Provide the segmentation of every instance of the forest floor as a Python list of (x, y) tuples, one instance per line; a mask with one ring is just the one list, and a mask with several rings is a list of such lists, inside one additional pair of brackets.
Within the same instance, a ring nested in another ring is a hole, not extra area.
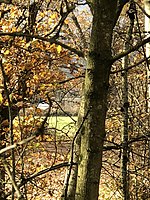
[[(77, 120), (77, 116), (72, 118), (62, 116), (64, 117), (50, 117), (48, 121), (44, 136), (42, 137), (40, 136), (28, 144), (25, 148), (23, 157), (20, 160), (20, 155), (22, 151), (18, 148), (18, 155), (16, 151), (16, 157), (19, 159), (16, 163), (16, 177), (18, 177), (17, 183), (19, 183), (21, 174), (23, 174), (25, 178), (29, 178), (35, 175), (36, 176), (29, 181), (25, 186), (21, 187), (21, 191), (23, 194), (27, 194), (26, 197), (27, 200), (60, 200), (62, 193), (67, 167), (56, 168), (55, 170), (50, 170), (50, 168), (66, 162), (68, 162), (70, 155), (70, 151), (73, 137), (76, 133), (75, 128), (75, 124), (74, 120)], [(105, 185), (106, 180), (106, 172), (103, 173), (103, 178), (101, 181), (103, 188), (101, 188), (101, 197), (99, 197), (99, 200), (109, 199), (109, 197), (112, 196), (110, 199), (113, 200), (120, 200), (120, 194), (116, 196), (114, 192), (109, 189), (108, 185)], [(8, 182), (7, 187), (11, 189), (11, 184)], [(45, 172), (46, 173), (38, 174), (41, 172)], [(103, 179), (105, 180), (103, 184)], [(10, 197), (8, 200), (12, 198)]]
[[(71, 118), (62, 116), (64, 117), (49, 117), (48, 121), (44, 136), (42, 137), (40, 136), (33, 141), (28, 144), (25, 151), (23, 158), (23, 163), (19, 158), (17, 163), (16, 163), (18, 178), (22, 172), (22, 168), (21, 165), (23, 164), (23, 171), (25, 178), (28, 178), (32, 176), (37, 174), (43, 170), (45, 170), (60, 164), (68, 161), (69, 154), (71, 147), (72, 139), (75, 132), (75, 124), (74, 120), (78, 117)], [(43, 174), (36, 177), (30, 181), (21, 189), (23, 194), (27, 192), (27, 200), (55, 200), (60, 199), (62, 192), (67, 167), (61, 167), (63, 168), (56, 169)], [(19, 157), (19, 152), (18, 155)]]

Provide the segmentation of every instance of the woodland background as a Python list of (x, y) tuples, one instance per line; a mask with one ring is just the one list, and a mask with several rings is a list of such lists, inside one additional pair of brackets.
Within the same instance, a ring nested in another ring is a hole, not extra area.
[[(5, 0), (0, 0), (0, 7), (0, 116), (0, 180), (0, 199), (31, 199), (33, 200), (60, 199), (64, 188), (64, 181), (66, 174), (66, 170), (70, 165), (70, 152), (74, 147), (74, 138), (80, 129), (77, 125), (77, 118), (81, 100), (83, 95), (82, 90), (85, 74), (92, 22), (92, 14), (87, 2), (83, 1), (64, 0), (60, 1), (56, 0), (33, 1)], [(129, 199), (141, 200), (150, 199), (149, 183), (150, 151), (149, 131), (148, 88), (147, 65), (149, 65), (146, 55), (144, 44), (138, 47), (124, 58), (117, 56), (123, 52), (126, 48), (134, 46), (144, 40), (146, 36), (144, 25), (145, 15), (142, 9), (144, 5), (143, 1), (138, 0), (134, 2), (136, 6), (131, 8), (129, 2), (124, 6), (113, 32), (112, 52), (116, 57), (116, 61), (113, 63), (110, 76), (107, 101), (108, 105), (105, 129), (106, 133), (103, 150), (103, 158), (100, 187), (99, 196), (99, 200), (114, 200), (123, 199), (124, 189), (122, 185), (122, 150), (124, 130), (127, 130), (126, 141), (127, 148), (125, 153), (127, 157), (126, 164), (126, 180), (128, 184)], [(40, 108), (39, 104), (44, 102), (50, 107), (44, 110)], [(129, 29), (133, 24), (131, 36)], [(127, 111), (126, 116), (124, 108), (127, 106)], [(127, 127), (125, 127), (125, 122), (127, 118)], [(130, 11), (134, 12), (130, 15)]]

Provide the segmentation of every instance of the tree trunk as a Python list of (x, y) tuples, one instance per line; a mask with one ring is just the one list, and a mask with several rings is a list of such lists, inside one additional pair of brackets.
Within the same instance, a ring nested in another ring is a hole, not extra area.
[[(123, 197), (124, 200), (128, 200), (130, 199), (129, 190), (129, 176), (128, 169), (129, 155), (128, 148), (129, 150), (128, 144), (129, 134), (128, 136), (129, 128), (128, 122), (129, 118), (129, 114), (128, 111), (129, 107), (128, 96), (128, 70), (127, 70), (129, 62), (129, 57), (128, 55), (123, 58), (122, 67), (124, 70), (122, 78), (123, 86), (123, 122), (122, 141), (122, 152), (121, 163), (122, 179)], [(134, 3), (131, 3), (129, 8), (128, 13), (130, 13), (129, 17), (130, 19), (130, 24), (129, 29), (127, 35), (127, 39), (125, 43), (124, 50), (125, 51), (127, 51), (132, 43), (132, 37), (134, 24), (134, 20), (135, 10), (133, 10), (135, 5)]]
[(109, 78), (112, 61), (111, 46), (113, 29), (123, 7), (128, 0), (124, 1), (120, 0), (89, 0), (88, 3), (92, 12), (93, 16), (92, 29), (90, 41), (90, 47), (88, 57), (88, 61), (86, 71), (85, 82), (83, 91), (84, 91), (83, 98), (84, 96), (84, 101), (81, 102), (81, 109), (79, 112), (79, 117), (77, 127), (79, 127), (84, 117), (88, 113), (85, 121), (81, 131), (76, 142), (77, 151), (74, 152), (74, 162), (78, 162), (78, 166), (73, 167), (70, 176), (69, 181), (65, 182), (65, 191), (63, 192), (62, 199), (69, 200), (94, 200), (98, 199), (100, 175), (102, 164), (102, 158), (103, 146), (105, 135), (105, 123), (107, 108), (107, 96), (109, 84)]
[[(148, 98), (147, 104), (148, 112), (150, 112), (150, 67), (148, 64), (147, 69), (147, 84), (148, 82), (147, 89), (147, 100)], [(149, 36), (150, 34), (150, 17), (149, 19), (146, 15), (145, 17), (145, 28), (146, 36)], [(144, 2), (145, 4), (145, 10), (148, 15), (150, 15), (150, 2), (149, 0), (145, 0)], [(146, 57), (148, 58), (150, 55), (150, 43), (147, 43), (146, 46)]]
[(84, 132), (81, 136), (81, 147), (80, 152), (78, 172), (76, 194), (76, 200), (97, 200), (99, 193), (99, 187), (100, 175), (102, 164), (102, 160), (103, 146), (105, 135), (105, 123), (107, 108), (107, 96), (109, 84), (109, 76), (112, 62), (111, 48), (112, 34), (115, 23), (116, 14), (117, 6), (117, 0), (112, 1), (108, 0), (92, 0), (91, 4), (93, 12), (93, 23), (91, 35), (89, 55), (88, 56), (88, 62), (86, 71), (85, 84), (84, 92), (85, 92), (85, 113), (89, 112), (86, 120), (84, 126), (85, 127)]
[[(150, 52), (150, 43), (147, 43), (146, 46), (146, 57), (148, 58), (147, 65), (147, 105), (148, 121), (148, 130), (150, 126), (150, 66), (149, 62)], [(150, 17), (149, 19), (146, 15), (145, 17), (145, 30), (147, 38), (149, 35), (150, 37)], [(144, 0), (145, 10), (148, 15), (150, 15), (150, 1), (148, 0)], [(149, 166), (150, 164), (150, 141), (148, 141), (149, 149)]]

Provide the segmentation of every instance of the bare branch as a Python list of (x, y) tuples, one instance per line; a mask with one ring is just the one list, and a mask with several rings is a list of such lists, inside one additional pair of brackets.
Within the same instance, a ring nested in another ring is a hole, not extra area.
[[(38, 173), (34, 174), (27, 178), (23, 179), (22, 183), (18, 186), (20, 187), (29, 181), (33, 179), (46, 173), (54, 170), (59, 169), (63, 167), (67, 167), (71, 165), (70, 164), (69, 162), (63, 162), (65, 163), (61, 163), (50, 167), (40, 171)], [(75, 166), (75, 163), (74, 164)]]
[(78, 75), (80, 76), (70, 78), (62, 81), (58, 82), (58, 84), (63, 84), (70, 81), (80, 78), (84, 78), (85, 77), (85, 73), (82, 75)]
[(44, 131), (44, 126), (49, 116), (50, 111), (51, 107), (50, 106), (49, 110), (46, 115), (40, 127), (41, 128), (39, 128), (29, 137), (17, 143), (15, 143), (12, 145), (10, 145), (0, 150), (0, 155), (6, 152), (7, 151), (11, 150), (17, 147), (27, 143), (31, 141), (37, 137), (41, 135), (43, 135)]
[(78, 20), (74, 13), (72, 13), (72, 18), (74, 22), (74, 23), (76, 26), (80, 34), (81, 38), (81, 40), (83, 44), (84, 49), (86, 49), (88, 47), (86, 39), (81, 27), (79, 22), (78, 21)]
[[(65, 163), (61, 163), (50, 167), (40, 171), (26, 178), (22, 179), (22, 182), (16, 187), (20, 188), (28, 182), (35, 178), (40, 176), (51, 171), (56, 170), (61, 168), (70, 166), (70, 163), (68, 162), (63, 162)], [(11, 193), (7, 193), (9, 194), (5, 195), (5, 198), (11, 195)], [(73, 163), (73, 165), (76, 165), (76, 163)], [(22, 200), (21, 198), (20, 200)]]
[(0, 32), (0, 36), (5, 36), (20, 37), (25, 37), (38, 39), (43, 41), (48, 42), (51, 44), (54, 44), (52, 43), (59, 45), (68, 50), (76, 54), (80, 57), (84, 57), (84, 53), (81, 51), (76, 49), (61, 42), (53, 38), (47, 38), (37, 35), (33, 35), (20, 32), (11, 32), (13, 33)]
[[(141, 64), (145, 61), (147, 60), (144, 58), (137, 63), (135, 63), (135, 64), (130, 66), (125, 69), (115, 70), (117, 71), (111, 71), (111, 74), (115, 74), (120, 72), (127, 71), (135, 67), (136, 67)], [(146, 58), (149, 59), (150, 57)]]
[(148, 37), (142, 41), (138, 43), (134, 46), (130, 47), (128, 50), (123, 52), (119, 54), (114, 56), (112, 59), (112, 63), (113, 63), (119, 59), (120, 59), (129, 54), (132, 52), (136, 51), (137, 50), (144, 45), (149, 42), (150, 42), (150, 37)]

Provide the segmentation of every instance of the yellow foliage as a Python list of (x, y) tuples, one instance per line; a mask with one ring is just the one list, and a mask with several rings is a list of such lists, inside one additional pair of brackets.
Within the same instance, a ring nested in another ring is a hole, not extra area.
[(0, 103), (2, 103), (3, 99), (3, 97), (1, 93), (0, 94)]
[(4, 55), (8, 55), (10, 52), (11, 51), (7, 50), (4, 52)]
[(62, 49), (63, 48), (59, 45), (58, 44), (57, 49), (58, 54), (60, 54), (60, 53)]
[(41, 84), (40, 89), (43, 90), (45, 89), (45, 84)]
[(18, 31), (17, 30), (17, 28), (16, 27), (12, 27), (11, 31), (14, 32)]
[(41, 11), (40, 15), (42, 18), (46, 15), (42, 12)]
[(55, 13), (53, 13), (50, 18), (53, 19), (55, 19), (57, 16), (57, 14)]
[(34, 74), (33, 79), (38, 80), (39, 78), (36, 74), (35, 76)]
[(16, 14), (14, 11), (11, 13), (11, 18), (15, 18)]
[(32, 158), (28, 158), (28, 161), (31, 162), (32, 160)]
[(50, 47), (50, 49), (55, 47), (56, 45), (53, 43)]
[(25, 44), (25, 47), (28, 48), (30, 46), (31, 42), (29, 42)]
[(36, 142), (36, 147), (37, 149), (40, 145), (39, 141), (37, 144)]
[(69, 24), (69, 20), (67, 19), (65, 19), (65, 24)]

